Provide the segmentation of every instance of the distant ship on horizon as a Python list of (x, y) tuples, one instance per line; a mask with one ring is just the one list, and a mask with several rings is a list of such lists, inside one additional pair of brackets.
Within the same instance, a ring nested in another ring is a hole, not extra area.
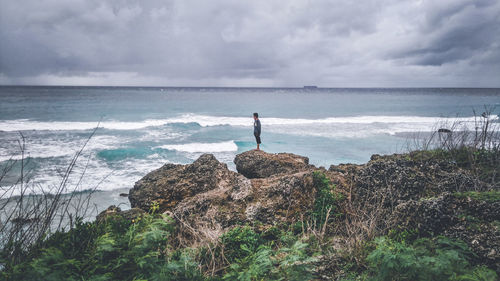
[(317, 89), (318, 87), (314, 85), (307, 85), (302, 87), (305, 89)]

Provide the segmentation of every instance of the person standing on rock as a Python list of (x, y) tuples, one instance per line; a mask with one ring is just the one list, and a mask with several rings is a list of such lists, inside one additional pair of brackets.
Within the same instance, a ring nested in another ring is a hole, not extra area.
[(261, 129), (261, 125), (260, 121), (258, 117), (258, 113), (253, 113), (254, 123), (254, 135), (256, 139), (257, 145), (257, 146), (256, 150), (260, 150), (261, 138), (260, 140)]

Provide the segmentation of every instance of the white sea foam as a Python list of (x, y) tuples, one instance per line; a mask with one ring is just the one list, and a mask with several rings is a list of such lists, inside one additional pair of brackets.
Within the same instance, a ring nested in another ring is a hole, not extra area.
[(52, 131), (71, 130), (90, 130), (97, 127), (115, 130), (135, 130), (153, 126), (160, 126), (169, 123), (168, 120), (158, 119), (153, 119), (136, 122), (108, 121), (99, 123), (97, 122), (76, 122), (54, 121), (51, 122), (47, 121), (36, 121), (25, 119), (19, 119), (15, 120), (0, 121), (0, 131), (19, 131), (36, 130), (43, 131), (48, 130)]
[[(83, 190), (96, 188), (100, 190), (112, 190), (122, 188), (132, 188), (134, 183), (150, 172), (160, 167), (165, 163), (186, 164), (185, 162), (180, 162), (172, 161), (158, 154), (154, 154), (144, 159), (128, 158), (113, 164), (109, 165), (102, 160), (95, 156), (91, 156), (90, 161), (77, 161), (77, 162), (68, 180), (67, 187), (67, 192), (75, 190), (79, 191)], [(52, 161), (50, 165), (45, 165), (38, 167), (33, 175), (33, 179), (31, 182), (46, 192), (53, 191), (53, 188), (59, 185), (62, 180), (60, 171), (65, 169), (69, 163), (69, 159), (61, 161)], [(234, 158), (234, 151), (224, 151), (226, 150), (219, 152), (214, 152), (218, 160), (227, 163), (230, 169), (235, 170), (231, 163)], [(187, 155), (189, 159), (195, 160), (204, 152), (194, 152)], [(19, 195), (20, 191), (18, 185), (12, 195)], [(77, 186), (84, 171), (83, 181)], [(34, 193), (41, 193), (41, 190), (36, 189)], [(233, 142), (228, 142), (235, 146)]]
[[(266, 126), (281, 125), (333, 124), (364, 124), (387, 123), (403, 123), (412, 124), (417, 123), (434, 124), (440, 122), (474, 122), (475, 117), (454, 117), (450, 118), (434, 117), (408, 116), (354, 116), (352, 117), (334, 117), (315, 119), (293, 118), (276, 118), (272, 117), (266, 118), (261, 118), (262, 124)], [(135, 130), (150, 127), (154, 127), (177, 123), (196, 123), (203, 127), (228, 125), (233, 126), (253, 126), (253, 120), (248, 117), (232, 117), (186, 114), (178, 117), (165, 119), (150, 119), (136, 122), (114, 121), (105, 121), (100, 123), (98, 127), (114, 130)], [(97, 127), (98, 122), (68, 122), (56, 121), (52, 122), (36, 121), (25, 119), (19, 119), (17, 120), (6, 120), (0, 122), (0, 131), (48, 130), (88, 130)], [(499, 116), (493, 115), (488, 117), (491, 120), (498, 120)]]
[[(282, 118), (266, 117), (260, 118), (263, 124), (267, 126), (278, 125), (296, 125), (319, 124), (363, 124), (386, 123), (421, 123), (434, 124), (438, 122), (448, 121), (451, 122), (475, 122), (475, 117), (454, 117), (450, 118), (436, 117), (406, 116), (354, 116), (352, 117), (334, 117), (315, 119), (293, 118)], [(189, 114), (185, 114), (180, 117), (162, 120), (163, 124), (174, 123), (196, 123), (203, 127), (228, 125), (233, 126), (253, 126), (253, 120), (248, 117), (235, 117), (213, 116)], [(494, 115), (489, 116), (489, 120), (498, 120), (498, 116)]]
[[(85, 138), (71, 139), (61, 139), (54, 136), (51, 138), (47, 137), (29, 138), (25, 145), (25, 153), (23, 156), (20, 150), (18, 148), (17, 139), (7, 140), (3, 141), (10, 141), (10, 143), (5, 144), (5, 147), (0, 147), (0, 162), (5, 161), (10, 159), (15, 160), (19, 160), (24, 156), (25, 158), (39, 158), (70, 157), (74, 156), (83, 146), (86, 140)], [(109, 149), (116, 148), (120, 143), (124, 141), (123, 138), (119, 138), (114, 136), (94, 136), (87, 144), (84, 150), (84, 156), (91, 151), (96, 151), (104, 149)]]
[(196, 143), (178, 144), (174, 144), (158, 146), (157, 148), (159, 148), (184, 152), (194, 153), (197, 152), (228, 152), (237, 151), (238, 148), (234, 141), (224, 141), (226, 142), (210, 143)]
[[(96, 158), (91, 158), (90, 162), (82, 161), (78, 161), (68, 179), (66, 192), (86, 190), (96, 188), (100, 190), (110, 190), (122, 188), (132, 188), (134, 183), (149, 172), (160, 167), (169, 161), (165, 159), (140, 159), (127, 160), (120, 162), (119, 168), (112, 168)], [(55, 165), (45, 165), (38, 168), (33, 175), (31, 184), (36, 187), (33, 193), (41, 193), (41, 189), (45, 192), (53, 192), (55, 187), (60, 185), (62, 179), (60, 171), (66, 169), (69, 161), (66, 163), (62, 162)], [(18, 185), (12, 190), (14, 195), (18, 195), (21, 193)], [(82, 173), (84, 173), (82, 182), (78, 186)]]
[[(439, 129), (435, 123), (384, 123), (362, 124), (338, 123), (324, 123), (322, 124), (304, 124), (289, 126), (291, 125), (278, 125), (266, 127), (265, 132), (289, 135), (310, 136), (333, 138), (364, 138), (376, 135), (395, 135), (400, 133), (421, 132), (430, 132)], [(462, 129), (473, 130), (474, 128), (473, 123), (463, 123), (459, 128)], [(448, 126), (442, 126), (445, 128)]]

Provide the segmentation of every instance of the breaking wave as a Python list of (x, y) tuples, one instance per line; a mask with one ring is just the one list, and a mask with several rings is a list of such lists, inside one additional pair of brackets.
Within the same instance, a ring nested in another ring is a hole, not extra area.
[(237, 144), (233, 141), (224, 141), (226, 142), (210, 143), (195, 143), (177, 144), (173, 144), (158, 146), (157, 148), (172, 150), (191, 153), (202, 152), (209, 152), (213, 153), (218, 152), (233, 152), (238, 150)]
[[(6, 120), (0, 122), (0, 131), (52, 130), (88, 130), (93, 129), (99, 125), (100, 128), (115, 130), (136, 130), (151, 127), (155, 127), (179, 123), (195, 123), (203, 127), (218, 126), (252, 126), (253, 120), (249, 117), (234, 117), (214, 116), (190, 114), (185, 114), (178, 117), (163, 119), (149, 119), (135, 122), (117, 121), (106, 121), (99, 123), (95, 122), (35, 121), (26, 119)], [(475, 121), (475, 117), (453, 117), (449, 118), (437, 117), (405, 116), (355, 116), (351, 117), (332, 117), (317, 119), (289, 118), (261, 118), (262, 124), (266, 126), (288, 125), (341, 124), (423, 124), (430, 126), (440, 122), (467, 122), (471, 123)], [(497, 120), (500, 118), (495, 115), (490, 115), (489, 120)]]

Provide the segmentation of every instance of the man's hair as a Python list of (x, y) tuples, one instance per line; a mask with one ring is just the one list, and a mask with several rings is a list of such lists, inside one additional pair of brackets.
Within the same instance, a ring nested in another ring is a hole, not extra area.
[(258, 118), (258, 113), (253, 113), (253, 116), (257, 118)]

